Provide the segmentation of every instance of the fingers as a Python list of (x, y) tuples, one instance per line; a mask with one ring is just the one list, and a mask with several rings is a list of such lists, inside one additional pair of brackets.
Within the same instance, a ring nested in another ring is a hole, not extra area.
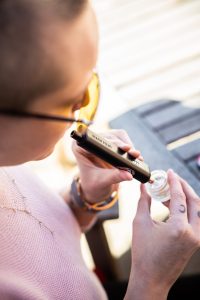
[(128, 151), (129, 155), (133, 156), (134, 158), (138, 158), (139, 160), (144, 161), (144, 159), (142, 155), (141, 156), (140, 151), (133, 149), (131, 149)]
[(170, 198), (170, 203), (169, 207), (170, 213), (171, 216), (175, 216), (182, 219), (183, 221), (187, 221), (187, 210), (186, 197), (179, 179), (177, 175), (171, 170), (168, 170), (168, 180), (170, 189), (170, 193), (171, 197)]
[(115, 137), (119, 138), (123, 143), (124, 141), (124, 144), (128, 144), (129, 145), (133, 148), (134, 148), (134, 146), (130, 138), (125, 130), (121, 129), (119, 130), (113, 130), (111, 131)]
[(200, 199), (193, 189), (183, 178), (179, 177), (182, 187), (187, 199), (189, 199), (195, 201), (200, 202)]
[(111, 141), (124, 151), (130, 153), (128, 154), (134, 157), (134, 158), (138, 158), (139, 160), (143, 160), (143, 158), (141, 155), (140, 151), (136, 150), (131, 140), (125, 130), (110, 130), (109, 133), (105, 133), (104, 136), (104, 137)]
[(193, 189), (192, 188), (186, 181), (179, 177), (182, 187), (183, 190), (185, 194), (188, 208), (188, 219), (189, 223), (195, 225), (199, 225), (200, 221), (200, 199)]
[(150, 210), (151, 202), (151, 198), (148, 194), (147, 192), (144, 184), (142, 184), (140, 185), (141, 195), (138, 204), (137, 211), (136, 215), (139, 216), (146, 218), (149, 217), (150, 219)]
[(161, 203), (169, 209), (170, 204), (170, 200), (168, 200), (166, 201)]
[(121, 170), (114, 168), (112, 169), (106, 169), (103, 175), (102, 181), (105, 186), (115, 184), (117, 184), (123, 181), (129, 181), (133, 179), (132, 175), (127, 171)]
[(115, 169), (117, 170), (116, 172), (116, 176), (115, 174), (116, 178), (116, 183), (119, 183), (123, 181), (129, 181), (133, 180), (133, 178), (132, 174), (127, 171), (123, 170)]

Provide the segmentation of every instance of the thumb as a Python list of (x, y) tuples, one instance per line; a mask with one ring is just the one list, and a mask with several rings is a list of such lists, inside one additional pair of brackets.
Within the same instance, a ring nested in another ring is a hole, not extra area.
[(144, 184), (141, 184), (140, 187), (141, 194), (140, 197), (138, 204), (137, 211), (137, 215), (141, 215), (144, 216), (145, 214), (145, 217), (148, 216), (150, 217), (151, 199), (151, 198), (148, 194), (147, 192)]
[(115, 168), (111, 168), (113, 169), (106, 169), (103, 175), (103, 181), (107, 183), (107, 185), (117, 184), (123, 181), (129, 181), (133, 179), (132, 175), (127, 171), (122, 170)]

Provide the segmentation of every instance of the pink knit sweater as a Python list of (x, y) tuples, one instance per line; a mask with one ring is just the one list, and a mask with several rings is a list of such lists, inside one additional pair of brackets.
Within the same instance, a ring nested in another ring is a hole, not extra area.
[(86, 266), (81, 254), (80, 241), (81, 232), (77, 222), (70, 209), (64, 202), (62, 198), (40, 183), (38, 179), (24, 166), (0, 168), (0, 300), (17, 299), (54, 300), (59, 299), (76, 300), (100, 300), (107, 299), (106, 295), (97, 278)]

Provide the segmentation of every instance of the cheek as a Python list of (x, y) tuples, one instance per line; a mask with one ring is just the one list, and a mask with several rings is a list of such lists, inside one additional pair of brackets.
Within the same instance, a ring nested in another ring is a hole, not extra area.
[[(23, 137), (23, 147), (22, 152), (26, 152), (29, 156), (29, 160), (37, 160), (42, 159), (50, 155), (54, 149), (55, 146), (58, 142), (64, 135), (66, 131), (70, 128), (72, 124), (68, 123), (49, 121), (35, 121), (31, 120), (30, 123), (26, 123), (21, 132), (23, 131), (22, 137)], [(54, 110), (53, 112), (49, 112), (49, 114), (61, 116), (65, 116), (73, 118), (74, 114), (71, 107), (70, 108), (60, 109)], [(24, 145), (26, 145), (25, 147), (24, 149)]]
[(45, 157), (50, 154), (53, 150), (56, 144), (63, 136), (66, 131), (67, 127), (65, 124), (51, 124), (45, 125), (43, 124), (40, 126), (29, 135), (29, 149), (33, 154), (35, 156), (42, 156), (44, 155)]
[(44, 128), (40, 133), (40, 140), (46, 144), (50, 146), (52, 145), (53, 146), (62, 138), (67, 129), (67, 126), (64, 124), (60, 124), (62, 125), (56, 125), (58, 126), (52, 125), (53, 126), (48, 126), (48, 128)]

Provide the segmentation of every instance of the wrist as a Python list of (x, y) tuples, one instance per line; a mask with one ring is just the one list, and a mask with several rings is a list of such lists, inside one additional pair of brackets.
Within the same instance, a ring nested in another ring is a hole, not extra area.
[(89, 179), (83, 171), (80, 171), (80, 175), (78, 175), (80, 180), (81, 187), (82, 193), (84, 197), (87, 201), (91, 203), (95, 203), (100, 202), (109, 198), (113, 191), (118, 191), (119, 186), (119, 183), (111, 183), (110, 180), (106, 180), (105, 175), (99, 176), (98, 171), (95, 173), (89, 175)]
[(114, 193), (118, 192), (118, 186), (112, 185), (114, 186), (110, 186), (107, 188), (102, 188), (96, 183), (91, 185), (85, 182), (85, 180), (82, 181), (80, 178), (80, 181), (81, 193), (84, 199), (89, 203), (94, 204), (105, 201), (106, 200), (111, 196), (114, 191)]
[(86, 211), (91, 213), (95, 213), (101, 211), (111, 208), (117, 201), (118, 199), (118, 195), (117, 191), (115, 191), (107, 198), (100, 201), (96, 200), (99, 198), (95, 197), (96, 202), (90, 202), (86, 199), (84, 194), (82, 190), (80, 179), (78, 176), (76, 176), (73, 181), (71, 185), (71, 193), (70, 191), (71, 197), (71, 203), (73, 207), (74, 205)]
[(142, 287), (134, 284), (133, 285), (127, 288), (126, 294), (124, 298), (124, 300), (133, 300), (131, 299), (138, 300), (167, 300), (167, 298), (169, 290), (168, 291), (151, 287), (152, 288), (148, 288), (148, 286), (146, 286)]
[(124, 300), (133, 300), (131, 299), (138, 300), (167, 300), (168, 292), (169, 294), (170, 287), (163, 286), (160, 282), (155, 283), (150, 279), (146, 280), (142, 275), (140, 278), (133, 278), (133, 276), (130, 276), (128, 286)]

